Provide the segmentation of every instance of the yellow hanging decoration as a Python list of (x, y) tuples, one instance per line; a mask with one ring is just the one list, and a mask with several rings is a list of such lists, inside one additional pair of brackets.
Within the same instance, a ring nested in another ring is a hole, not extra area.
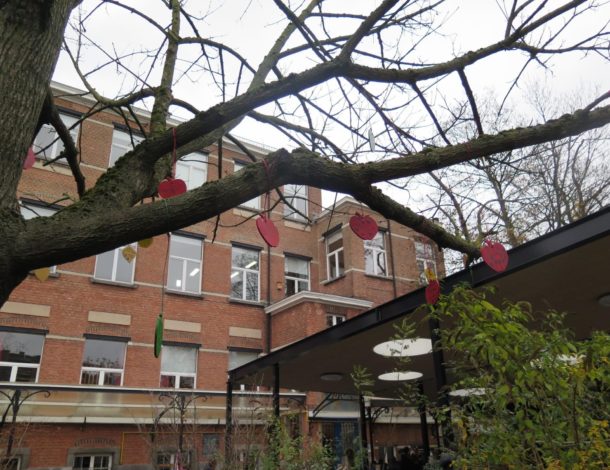
[(139, 247), (143, 248), (147, 248), (151, 246), (153, 242), (153, 238), (151, 237), (152, 238), (147, 238), (139, 241), (137, 242)]
[(429, 268), (426, 268), (425, 270), (425, 274), (428, 281), (429, 282), (431, 282), (437, 280), (437, 277), (433, 270)]
[(39, 281), (43, 282), (47, 280), (50, 274), (50, 268), (46, 267), (44, 268), (40, 268), (33, 271), (33, 272), (35, 276)]
[(122, 251), (122, 255), (127, 262), (131, 263), (136, 256), (136, 251), (130, 246), (126, 246)]

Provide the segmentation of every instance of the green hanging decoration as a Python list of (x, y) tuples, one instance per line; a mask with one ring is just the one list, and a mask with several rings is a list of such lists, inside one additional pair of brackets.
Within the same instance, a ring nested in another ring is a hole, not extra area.
[(163, 324), (164, 322), (162, 313), (160, 313), (156, 321), (155, 333), (154, 344), (154, 354), (155, 358), (159, 357), (161, 352), (163, 339)]

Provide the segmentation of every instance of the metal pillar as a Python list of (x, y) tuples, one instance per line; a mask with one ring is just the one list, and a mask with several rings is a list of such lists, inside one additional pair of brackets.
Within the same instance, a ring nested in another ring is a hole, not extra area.
[[(440, 334), (440, 322), (435, 318), (429, 318), (429, 324), (430, 334), (433, 346), (432, 356), (434, 365), (434, 369), (437, 397), (440, 405), (446, 408), (449, 404), (449, 399), (446, 388), (447, 383), (445, 366), (444, 365), (444, 356), (442, 346), (438, 347), (441, 339)], [(449, 425), (447, 424), (442, 426), (442, 430), (443, 436), (442, 440), (445, 447), (450, 446), (452, 432)], [(447, 416), (448, 420), (445, 422), (450, 423), (450, 416)]]
[(419, 414), (420, 418), (420, 424), (422, 436), (422, 441), (426, 464), (429, 460), (430, 452), (430, 448), (426, 408), (424, 400), (424, 392), (423, 383), (420, 381), (418, 384), (418, 390), (421, 397), (421, 401), (418, 407)]
[(280, 377), (279, 364), (275, 363), (273, 367), (273, 376), (274, 380), (273, 393), (273, 404), (274, 416), (276, 420), (279, 420), (280, 414)]
[(226, 403), (225, 431), (225, 460), (230, 462), (230, 454), (232, 447), (232, 436), (233, 428), (232, 417), (233, 395), (233, 384), (230, 378), (227, 382)]
[(359, 394), (360, 421), (360, 428), (361, 442), (362, 448), (365, 453), (366, 458), (363, 462), (363, 469), (367, 469), (369, 464), (368, 459), (368, 444), (367, 439), (366, 418), (364, 398), (363, 394)]

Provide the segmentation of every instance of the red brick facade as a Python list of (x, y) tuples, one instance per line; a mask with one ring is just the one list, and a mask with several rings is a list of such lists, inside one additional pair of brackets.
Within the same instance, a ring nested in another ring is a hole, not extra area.
[[(157, 236), (149, 248), (137, 247), (133, 284), (127, 285), (100, 281), (94, 278), (96, 258), (92, 257), (58, 266), (57, 273), (43, 283), (31, 275), (18, 287), (0, 313), (0, 329), (7, 331), (39, 331), (46, 334), (37, 382), (42, 389), (46, 385), (76, 386), (80, 384), (86, 338), (118, 338), (126, 345), (122, 387), (142, 389), (141, 394), (160, 386), (161, 361), (153, 356), (153, 335), (156, 319), (163, 306), (166, 323), (165, 340), (173, 344), (197, 345), (196, 390), (224, 393), (230, 349), (235, 348), (265, 353), (268, 344), (275, 349), (326, 328), (328, 315), (340, 315), (350, 318), (362, 312), (362, 307), (330, 305), (322, 294), (319, 300), (303, 302), (271, 315), (272, 338), (268, 338), (266, 307), (285, 299), (285, 253), (309, 259), (309, 291), (378, 304), (419, 287), (419, 271), (416, 263), (415, 244), (419, 236), (411, 230), (393, 223), (349, 200), (340, 203), (332, 213), (321, 211), (321, 190), (308, 187), (308, 215), (315, 223), (309, 224), (285, 219), (283, 203), (277, 204), (271, 216), (280, 232), (280, 246), (269, 250), (255, 228), (255, 211), (239, 207), (223, 214), (214, 239), (215, 220), (204, 221), (183, 231), (203, 237), (201, 292), (195, 295), (162, 292), (167, 279), (164, 272), (168, 250), (168, 236)], [(118, 449), (113, 466), (151, 463), (151, 450), (139, 442), (150, 442), (146, 419), (134, 424), (125, 411), (117, 414), (92, 407), (85, 421), (67, 404), (62, 415), (59, 405), (51, 423), (34, 408), (22, 408), (20, 418), (28, 428), (17, 447), (26, 456), (30, 467), (65, 467), (71, 465), (68, 451), (80, 448), (92, 454), (95, 449)], [(118, 115), (106, 111), (82, 123), (78, 142), (82, 169), (89, 187), (107, 169), (115, 124), (121, 123)], [(66, 204), (65, 194), (75, 198), (75, 184), (67, 166), (59, 164), (45, 166), (38, 160), (35, 167), (24, 172), (18, 195), (24, 201)], [(254, 303), (231, 299), (232, 244), (252, 246), (259, 250), (259, 300)], [(364, 242), (349, 229), (349, 217), (358, 211), (371, 214), (385, 232), (386, 276), (372, 275), (365, 271)], [(328, 279), (325, 232), (338, 226), (343, 238), (344, 273), (336, 279)], [(223, 152), (222, 172), (232, 174), (234, 161), (247, 161), (247, 157), (227, 143)], [(197, 427), (197, 433), (223, 433), (224, 410), (214, 410), (208, 423)], [(84, 114), (89, 104), (85, 98), (58, 99), (61, 109)], [(218, 149), (208, 148), (207, 180), (218, 178)], [(442, 269), (440, 257), (434, 248), (438, 269)], [(379, 433), (380, 440), (390, 430)]]

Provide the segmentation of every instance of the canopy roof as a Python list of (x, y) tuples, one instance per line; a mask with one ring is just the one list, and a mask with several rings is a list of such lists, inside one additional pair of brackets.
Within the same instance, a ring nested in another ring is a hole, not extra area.
[[(610, 292), (610, 206), (601, 211), (509, 251), (510, 260), (508, 269), (499, 275), (481, 262), (442, 280), (443, 291), (448, 292), (457, 284), (466, 282), (475, 287), (493, 285), (497, 287), (497, 298), (515, 301), (528, 300), (536, 310), (546, 310), (550, 308), (567, 313), (566, 326), (572, 329), (577, 339), (587, 339), (595, 330), (610, 331), (610, 308), (602, 306), (598, 301), (599, 297)], [(417, 308), (426, 302), (423, 288), (374, 308), (350, 320), (280, 349), (231, 371), (230, 378), (233, 382), (273, 386), (275, 363), (279, 368), (279, 383), (281, 388), (304, 391), (351, 394), (357, 393), (350, 376), (355, 365), (364, 366), (375, 378), (395, 368), (395, 361), (372, 352), (374, 346), (390, 339), (395, 333), (394, 325), (407, 316), (416, 321), (422, 318), (423, 311)], [(431, 353), (412, 358), (409, 368), (423, 374), (424, 391), (429, 394), (435, 394), (434, 367)], [(376, 396), (392, 397), (397, 395), (397, 382), (375, 380), (372, 390)], [(418, 326), (417, 336), (429, 338), (430, 332), (426, 324)]]

